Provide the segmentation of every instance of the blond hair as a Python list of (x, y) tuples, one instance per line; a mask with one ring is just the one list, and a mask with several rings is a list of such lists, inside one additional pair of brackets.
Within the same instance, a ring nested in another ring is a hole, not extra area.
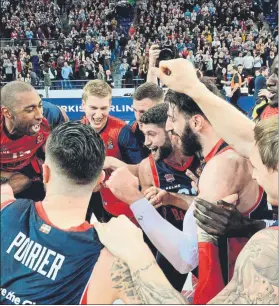
[(83, 89), (82, 99), (85, 103), (89, 96), (92, 96), (100, 98), (105, 98), (109, 96), (111, 102), (112, 96), (112, 90), (110, 86), (104, 81), (100, 80), (92, 80), (88, 82)]
[(256, 144), (258, 147), (260, 156), (263, 163), (267, 168), (271, 169), (276, 170), (278, 165), (278, 119), (277, 115), (272, 117), (258, 122), (254, 129), (254, 136)]

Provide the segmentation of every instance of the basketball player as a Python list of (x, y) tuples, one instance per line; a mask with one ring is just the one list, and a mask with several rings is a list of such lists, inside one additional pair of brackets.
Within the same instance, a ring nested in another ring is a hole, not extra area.
[[(124, 121), (109, 115), (112, 98), (112, 89), (106, 82), (99, 80), (94, 80), (87, 83), (83, 90), (82, 101), (82, 105), (85, 115), (81, 121), (84, 124), (90, 125), (101, 135), (106, 147), (106, 156), (111, 156), (123, 161), (128, 164), (137, 164), (141, 162), (142, 158), (141, 149), (131, 129)], [(103, 202), (103, 207), (102, 206), (99, 212), (94, 211), (98, 219), (102, 215), (103, 208), (104, 208), (109, 214), (104, 216), (105, 221), (109, 219), (110, 215), (117, 216), (124, 214), (129, 218), (133, 219), (133, 215), (128, 205), (116, 199), (110, 191), (109, 189), (102, 187), (100, 191)], [(89, 211), (87, 216), (87, 220), (90, 220), (93, 208), (96, 206), (96, 202), (101, 203), (100, 197), (96, 193), (90, 202)], [(105, 181), (108, 179), (111, 172), (111, 168), (107, 168)]]
[[(92, 191), (95, 185), (105, 177), (102, 168), (105, 157), (105, 149), (102, 139), (90, 126), (82, 125), (77, 122), (69, 122), (61, 125), (55, 129), (49, 137), (46, 147), (46, 159), (43, 168), (44, 183), (46, 188), (46, 196), (43, 202), (35, 202), (31, 200), (21, 199), (15, 200), (10, 186), (4, 183), (1, 187), (1, 228), (10, 235), (1, 235), (1, 304), (65, 304), (69, 305), (86, 304), (110, 304), (119, 298), (126, 304), (141, 304), (145, 301), (138, 294), (134, 285), (133, 279), (138, 286), (144, 282), (144, 277), (148, 277), (148, 273), (159, 273), (159, 280), (169, 292), (175, 291), (170, 285), (152, 258), (146, 246), (143, 250), (149, 261), (134, 262), (129, 259), (126, 263), (111, 255), (99, 241), (94, 227), (84, 220), (85, 215)], [(181, 303), (182, 298), (178, 299), (173, 296), (165, 300), (166, 303)], [(152, 268), (148, 271), (143, 271), (151, 259)]]
[[(178, 229), (182, 231), (185, 212), (188, 208), (187, 205), (175, 207), (174, 197), (173, 193), (188, 195), (188, 206), (190, 206), (197, 192), (191, 187), (191, 179), (185, 173), (189, 168), (194, 174), (200, 165), (199, 157), (187, 157), (182, 154), (177, 144), (177, 137), (169, 135), (166, 131), (165, 127), (168, 116), (168, 104), (163, 103), (153, 107), (143, 114), (140, 120), (141, 125), (141, 129), (145, 137), (145, 146), (150, 149), (151, 153), (149, 157), (145, 159), (140, 163), (139, 170), (139, 176), (141, 189), (144, 194), (152, 193), (154, 188), (164, 190), (168, 193), (170, 201), (157, 209), (161, 216)], [(174, 288), (181, 292), (188, 274), (181, 274), (175, 270), (165, 257), (158, 252), (156, 258), (161, 268)], [(186, 202), (184, 198), (183, 204)]]
[[(266, 120), (256, 125), (224, 101), (211, 92), (199, 81), (194, 72), (194, 68), (188, 61), (182, 60), (176, 60), (160, 63), (160, 69), (154, 69), (154, 71), (164, 84), (173, 89), (186, 94), (196, 101), (212, 124), (215, 131), (236, 149), (244, 158), (250, 158), (253, 168), (249, 166), (248, 169), (257, 181), (265, 190), (267, 194), (267, 200), (271, 205), (278, 206), (278, 118), (276, 117)], [(272, 286), (273, 279), (268, 278), (263, 281), (271, 287), (272, 292), (275, 289)], [(213, 242), (210, 247), (216, 252), (216, 246)], [(245, 290), (250, 283), (242, 284)], [(250, 296), (249, 289), (248, 292), (243, 292), (243, 295)], [(278, 286), (277, 293), (273, 296), (278, 300)], [(258, 263), (265, 266), (264, 262), (257, 261)], [(255, 286), (261, 285), (261, 281), (255, 284)], [(275, 267), (278, 272), (278, 261)], [(271, 249), (267, 253), (271, 256)], [(256, 302), (262, 303), (259, 298)], [(262, 266), (261, 271), (266, 270)], [(210, 282), (211, 277), (207, 276)], [(204, 267), (209, 268), (206, 264)], [(269, 264), (268, 259), (266, 263)]]
[[(238, 194), (239, 201), (238, 206), (239, 211), (244, 214), (252, 214), (253, 210), (257, 215), (259, 210), (263, 215), (266, 208), (265, 198), (263, 196), (263, 191), (252, 178), (247, 161), (232, 150), (216, 133), (209, 122), (204, 115), (195, 102), (185, 95), (174, 92), (169, 90), (165, 98), (169, 105), (169, 117), (167, 123), (166, 129), (176, 135), (181, 139), (181, 144), (183, 152), (185, 156), (190, 156), (201, 150), (206, 162), (199, 181), (199, 197), (204, 198), (209, 201), (217, 201), (231, 194)], [(184, 226), (183, 233), (167, 224), (150, 204), (143, 200), (132, 205), (131, 208), (144, 231), (156, 247), (174, 266), (180, 272), (187, 273), (196, 267), (198, 263), (198, 246), (196, 238), (197, 229), (193, 216), (193, 207), (188, 210), (184, 222)], [(235, 261), (239, 253), (247, 240), (241, 241), (230, 240), (230, 244), (235, 246), (227, 249), (231, 252), (224, 258), (222, 269), (226, 284), (231, 278)], [(211, 289), (211, 292), (203, 295), (208, 299), (207, 302), (218, 293)], [(224, 241), (220, 254), (225, 257), (227, 241)], [(187, 252), (182, 246), (188, 245)], [(211, 84), (207, 84), (211, 89), (215, 87)]]
[(137, 88), (134, 93), (133, 98), (133, 105), (132, 105), (134, 112), (135, 117), (135, 121), (130, 122), (129, 125), (131, 125), (133, 131), (137, 139), (142, 146), (144, 151), (144, 157), (146, 157), (151, 153), (144, 145), (145, 139), (143, 134), (141, 131), (141, 125), (140, 120), (142, 115), (148, 110), (158, 104), (164, 102), (164, 93), (162, 89), (157, 85), (153, 83), (144, 83)]
[(50, 132), (50, 128), (48, 122), (43, 116), (43, 110), (42, 101), (35, 89), (29, 84), (23, 82), (16, 81), (6, 84), (1, 90), (1, 116), (0, 120), (1, 138), (1, 177), (9, 178), (9, 182), (17, 198), (22, 197), (37, 200), (43, 199), (44, 195), (41, 172), (40, 159), (44, 158), (44, 145)]
[[(149, 157), (150, 151), (144, 144), (145, 140), (144, 134), (142, 133), (140, 125), (141, 125), (140, 120), (142, 115), (151, 108), (159, 104), (164, 102), (164, 93), (162, 89), (157, 85), (153, 83), (148, 83), (148, 82), (139, 86), (135, 91), (133, 97), (133, 105), (132, 105), (134, 112), (135, 120), (128, 122), (131, 127), (137, 140), (140, 145), (142, 150), (143, 158)], [(118, 168), (126, 166), (135, 176), (138, 176), (138, 166), (132, 165), (128, 165), (122, 162), (117, 159), (112, 157), (107, 157), (105, 163), (105, 169), (110, 168), (114, 170), (118, 169)]]
[[(198, 104), (213, 126), (215, 131), (229, 143), (245, 158), (249, 158), (253, 167), (249, 167), (254, 179), (263, 187), (267, 194), (267, 200), (271, 205), (278, 206), (278, 118), (275, 116), (261, 122), (256, 125), (224, 101), (210, 92), (196, 77), (193, 67), (190, 62), (183, 60), (177, 60), (160, 63), (160, 69), (154, 69), (154, 71), (164, 84), (176, 91), (184, 93), (191, 97)], [(263, 294), (252, 295), (261, 291), (262, 287), (265, 292), (269, 291), (268, 302), (278, 303), (278, 286), (274, 287), (275, 282), (277, 284), (278, 279), (272, 272), (278, 271), (278, 260), (274, 261), (274, 266), (270, 265), (273, 255), (278, 256), (272, 249), (276, 242), (276, 237), (269, 238), (273, 235), (274, 231), (263, 230), (253, 237), (250, 245), (251, 249), (244, 257), (240, 259), (240, 266), (238, 270), (238, 274), (234, 280), (234, 284), (240, 284), (240, 287), (231, 286), (223, 291), (225, 296), (231, 295), (235, 292), (241, 292), (241, 296), (234, 296), (234, 302), (242, 302), (250, 299), (252, 303), (264, 303), (267, 301), (262, 299)], [(257, 275), (250, 277), (248, 282), (242, 278), (246, 272), (244, 265), (246, 260), (251, 261), (250, 255), (256, 258), (253, 265), (256, 269)], [(271, 248), (266, 251), (268, 261), (263, 258), (266, 243), (270, 243)], [(256, 257), (250, 252), (253, 252), (253, 245), (258, 245), (258, 252)], [(254, 280), (255, 292), (249, 289), (253, 280)], [(271, 272), (269, 275), (262, 272), (267, 270)], [(216, 300), (216, 304), (221, 301)], [(267, 267), (273, 267), (268, 270)], [(271, 300), (275, 297), (275, 301)]]

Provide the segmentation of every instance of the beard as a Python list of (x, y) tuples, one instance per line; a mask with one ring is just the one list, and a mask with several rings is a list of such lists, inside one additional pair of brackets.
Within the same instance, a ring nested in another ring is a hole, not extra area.
[(202, 147), (199, 140), (198, 136), (193, 132), (188, 123), (187, 122), (182, 135), (181, 138), (180, 136), (182, 143), (182, 151), (185, 156), (192, 156), (198, 152), (202, 150)]
[(159, 153), (158, 160), (163, 160), (167, 158), (172, 152), (172, 145), (170, 140), (168, 136), (166, 136), (166, 140), (164, 144), (164, 145), (159, 148)]

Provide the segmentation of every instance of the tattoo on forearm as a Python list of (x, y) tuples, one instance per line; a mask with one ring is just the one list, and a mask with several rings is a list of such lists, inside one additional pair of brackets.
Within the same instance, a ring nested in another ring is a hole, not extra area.
[(132, 272), (132, 277), (134, 284), (139, 297), (144, 301), (144, 304), (186, 304), (186, 301), (181, 294), (174, 289), (171, 285), (163, 285), (145, 281), (142, 274), (147, 272), (153, 265), (157, 265), (155, 260), (148, 265), (144, 268), (142, 268), (133, 273)]
[(113, 263), (111, 271), (111, 277), (113, 285), (113, 288), (117, 290), (119, 292), (124, 292), (124, 293), (131, 304), (144, 304), (144, 302), (138, 295), (133, 282), (130, 270), (127, 264), (119, 259), (118, 259)]
[(237, 260), (233, 277), (231, 281), (209, 304), (278, 304), (278, 280), (279, 276), (278, 259), (278, 231), (273, 229), (261, 231), (249, 241), (240, 254)]

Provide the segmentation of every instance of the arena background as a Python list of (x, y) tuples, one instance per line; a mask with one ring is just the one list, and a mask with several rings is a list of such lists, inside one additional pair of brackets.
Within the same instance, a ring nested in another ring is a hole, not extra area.
[[(81, 102), (82, 90), (52, 90), (49, 94), (49, 98), (43, 98), (43, 100), (48, 101), (52, 103), (62, 107), (66, 112), (70, 120), (79, 120), (83, 115), (81, 106)], [(111, 109), (111, 115), (112, 115), (125, 121), (129, 121), (134, 119), (134, 116), (131, 105), (133, 100), (131, 96), (123, 96), (133, 94), (134, 89), (112, 89), (113, 97)], [(243, 109), (248, 113), (249, 113), (254, 104), (253, 96), (247, 96), (243, 95), (238, 102), (239, 106)], [(40, 94), (44, 95), (44, 90), (37, 90)]]

